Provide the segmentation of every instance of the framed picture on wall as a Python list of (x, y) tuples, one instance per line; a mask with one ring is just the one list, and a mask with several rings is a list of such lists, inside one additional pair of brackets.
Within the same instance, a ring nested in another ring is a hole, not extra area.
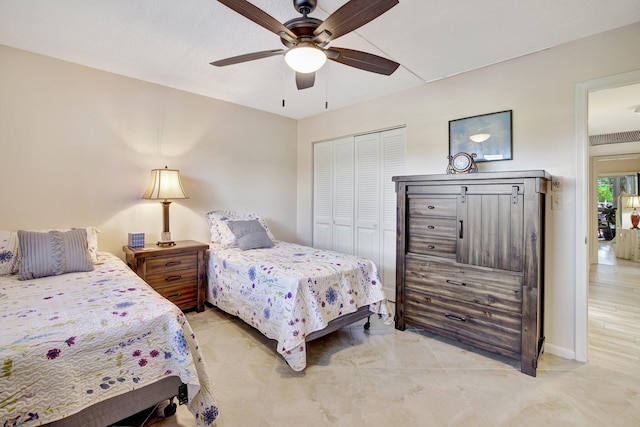
[(512, 110), (491, 113), (449, 121), (449, 151), (450, 157), (459, 152), (476, 153), (475, 162), (481, 162), (503, 160), (512, 160)]

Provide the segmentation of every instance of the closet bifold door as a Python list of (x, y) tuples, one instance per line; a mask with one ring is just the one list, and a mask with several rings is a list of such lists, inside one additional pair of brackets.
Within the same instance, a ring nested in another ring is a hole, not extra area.
[(519, 272), (523, 270), (524, 243), (523, 238), (524, 210), (524, 189), (522, 184), (482, 184), (480, 185), (462, 185), (457, 198), (457, 252), (456, 256), (459, 263)]

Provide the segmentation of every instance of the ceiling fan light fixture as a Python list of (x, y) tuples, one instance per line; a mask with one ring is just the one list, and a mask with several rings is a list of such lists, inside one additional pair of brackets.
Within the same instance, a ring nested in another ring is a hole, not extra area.
[(302, 73), (311, 73), (317, 71), (323, 66), (327, 59), (326, 55), (323, 50), (320, 49), (310, 42), (302, 42), (288, 51), (287, 52), (284, 57), (286, 62), (294, 71)]
[(477, 133), (479, 134), (474, 134), (469, 137), (472, 141), (477, 143), (481, 143), (487, 140), (491, 137), (491, 135), (486, 133)]

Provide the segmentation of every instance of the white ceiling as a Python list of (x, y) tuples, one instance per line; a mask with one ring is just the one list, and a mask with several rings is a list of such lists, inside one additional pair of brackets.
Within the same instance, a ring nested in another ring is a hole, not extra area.
[(636, 113), (635, 110), (640, 108), (640, 83), (638, 83), (589, 93), (588, 111), (589, 117), (588, 123), (589, 131), (589, 135), (599, 135), (640, 130), (640, 113)]
[[(325, 112), (325, 100), (331, 110), (534, 52), (587, 36), (640, 21), (640, 0), (457, 0), (404, 0), (380, 17), (355, 31), (331, 42), (330, 46), (351, 48), (387, 57), (403, 65), (391, 76), (383, 76), (359, 70), (330, 61), (318, 74), (314, 88), (299, 91), (295, 88), (294, 75), (280, 56), (219, 68), (208, 65), (212, 61), (251, 52), (283, 48), (277, 36), (214, 0), (0, 0), (0, 44), (30, 51), (103, 70), (298, 119)], [(281, 22), (300, 16), (293, 7), (292, 0), (250, 0), (257, 6)], [(318, 0), (319, 4), (312, 16), (322, 20), (343, 5), (347, 0)]]

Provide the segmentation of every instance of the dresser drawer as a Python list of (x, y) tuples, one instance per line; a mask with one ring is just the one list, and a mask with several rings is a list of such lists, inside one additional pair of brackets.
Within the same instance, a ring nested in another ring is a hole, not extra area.
[(455, 259), (456, 255), (456, 240), (452, 239), (446, 239), (441, 237), (433, 236), (409, 235), (407, 238), (407, 248), (408, 252), (419, 254), (446, 257)]
[(405, 319), (407, 323), (421, 325), (441, 331), (447, 331), (448, 335), (465, 342), (473, 344), (482, 343), (484, 348), (494, 347), (507, 350), (503, 354), (508, 355), (519, 354), (521, 350), (521, 315), (517, 313), (511, 313), (498, 310), (488, 310), (473, 304), (468, 304), (464, 302), (435, 295), (414, 292), (406, 289), (405, 296)]
[(503, 271), (470, 267), (470, 266), (412, 256), (407, 253), (405, 273), (405, 285), (407, 289), (435, 294), (472, 303), (480, 304), (509, 311), (520, 313), (522, 309), (522, 287), (523, 279), (521, 274), (513, 274)]
[(153, 287), (156, 291), (165, 298), (173, 303), (183, 310), (195, 307), (197, 304), (197, 289), (195, 281), (194, 283), (180, 284), (174, 284), (161, 287)]
[(408, 227), (409, 235), (418, 235), (432, 237), (443, 237), (456, 240), (456, 218), (446, 218), (423, 216), (410, 216), (408, 222)]
[(189, 254), (176, 255), (158, 256), (148, 257), (146, 261), (146, 273), (147, 277), (152, 274), (169, 272), (179, 270), (192, 270), (197, 268), (197, 253), (187, 253)]
[(413, 216), (425, 216), (450, 217), (455, 219), (456, 215), (456, 209), (457, 201), (455, 196), (430, 197), (415, 197), (408, 199), (408, 207), (409, 219)]

